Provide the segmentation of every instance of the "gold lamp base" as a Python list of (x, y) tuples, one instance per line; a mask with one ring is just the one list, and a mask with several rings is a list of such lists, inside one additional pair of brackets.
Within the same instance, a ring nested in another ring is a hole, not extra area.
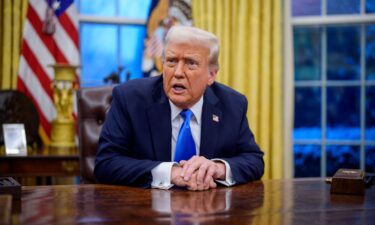
[(75, 70), (79, 67), (75, 66), (66, 64), (57, 64), (52, 66), (55, 72), (55, 77), (51, 85), (53, 90), (53, 96), (54, 102), (56, 109), (57, 115), (55, 119), (52, 123), (51, 142), (49, 146), (49, 150), (51, 154), (66, 155), (72, 154), (76, 154), (77, 152), (75, 141), (75, 123), (72, 115), (73, 111), (73, 98), (74, 92), (76, 88), (76, 83)]
[(75, 130), (74, 127), (74, 121), (72, 120), (60, 121), (56, 120), (52, 122), (52, 129), (51, 142), (49, 146), (50, 152), (52, 154), (63, 155), (76, 154), (76, 145), (74, 139)]

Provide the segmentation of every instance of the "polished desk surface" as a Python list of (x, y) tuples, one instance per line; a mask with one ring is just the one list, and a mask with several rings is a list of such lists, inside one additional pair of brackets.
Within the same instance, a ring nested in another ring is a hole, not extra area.
[[(223, 187), (201, 192), (195, 192), (179, 189), (166, 190), (148, 189), (142, 189), (131, 187), (103, 185), (22, 186), (22, 199), (19, 203), (19, 212), (13, 212), (13, 220), (20, 224), (170, 224), (258, 224), (375, 224), (375, 187), (366, 190), (365, 196), (338, 195), (331, 195), (329, 191), (330, 185), (325, 183), (323, 179), (269, 180), (254, 182), (229, 188)], [(17, 201), (13, 201), (13, 206), (17, 208)]]

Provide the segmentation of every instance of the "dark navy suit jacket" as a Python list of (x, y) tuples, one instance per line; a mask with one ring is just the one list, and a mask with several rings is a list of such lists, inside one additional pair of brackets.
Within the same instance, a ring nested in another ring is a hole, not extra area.
[[(147, 188), (151, 186), (152, 179), (151, 170), (160, 163), (171, 161), (171, 137), (172, 133), (171, 122), (171, 112), (169, 102), (163, 88), (163, 77), (159, 77), (138, 79), (127, 82), (114, 88), (112, 103), (101, 132), (94, 172), (97, 179), (100, 183), (106, 183), (138, 186)], [(255, 142), (246, 117), (247, 103), (246, 97), (224, 85), (216, 82), (207, 88), (204, 94), (204, 100), (202, 112), (200, 155), (209, 159), (218, 158), (225, 160), (229, 163), (235, 182), (239, 184), (258, 179), (263, 175), (264, 170), (263, 153)], [(217, 116), (218, 120), (212, 118)]]

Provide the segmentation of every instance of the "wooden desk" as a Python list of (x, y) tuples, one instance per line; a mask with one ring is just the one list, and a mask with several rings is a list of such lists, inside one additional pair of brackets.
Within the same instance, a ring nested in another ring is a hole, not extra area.
[(21, 224), (140, 224), (144, 225), (153, 224), (213, 224), (217, 225), (224, 224), (296, 224), (375, 224), (375, 188), (367, 189), (365, 196), (330, 195), (329, 191), (330, 185), (325, 183), (323, 179), (305, 179), (303, 180), (275, 180), (251, 183), (229, 188), (220, 188), (202, 192), (194, 192), (178, 189), (168, 190), (142, 189), (130, 187), (103, 185), (79, 185), (23, 187), (22, 192), (22, 200), (18, 203), (20, 210), (13, 215), (13, 220)]
[(79, 176), (80, 171), (79, 164), (79, 155), (69, 155), (65, 156), (59, 155), (31, 155), (29, 156), (0, 156), (0, 176), (32, 177), (41, 176)]

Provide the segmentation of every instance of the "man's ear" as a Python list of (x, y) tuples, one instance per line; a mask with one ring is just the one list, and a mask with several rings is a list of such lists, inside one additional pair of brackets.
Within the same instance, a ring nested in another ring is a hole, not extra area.
[(216, 78), (218, 72), (218, 68), (215, 66), (211, 66), (209, 69), (209, 74), (208, 85), (212, 85), (214, 82)]

